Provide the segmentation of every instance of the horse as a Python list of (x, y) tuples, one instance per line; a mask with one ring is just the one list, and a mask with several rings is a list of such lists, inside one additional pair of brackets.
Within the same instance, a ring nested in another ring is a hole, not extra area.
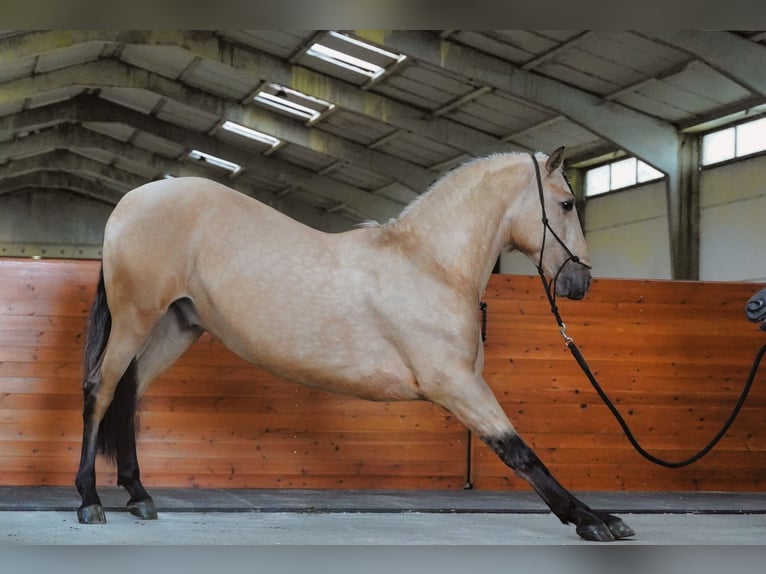
[(102, 453), (117, 462), (117, 483), (129, 493), (128, 510), (141, 519), (157, 518), (156, 506), (141, 482), (135, 442), (136, 403), (149, 387), (205, 330), (246, 360), (290, 381), (376, 401), (428, 400), (450, 411), (519, 476), (527, 481), (563, 524), (573, 524), (583, 540), (608, 541), (634, 536), (634, 531), (616, 516), (591, 509), (562, 486), (518, 434), (482, 376), (484, 358), (478, 307), (497, 258), (505, 247), (522, 251), (538, 265), (557, 296), (581, 300), (591, 283), (590, 264), (571, 189), (562, 171), (564, 147), (550, 154), (503, 153), (470, 160), (440, 177), (395, 218), (383, 223), (371, 222), (340, 233), (324, 233), (302, 224), (244, 194), (203, 178), (176, 178), (149, 182), (125, 194), (106, 222), (98, 285), (88, 320), (83, 361), (83, 437), (80, 463), (75, 482), (83, 501), (76, 514), (84, 525), (107, 522), (96, 488), (95, 458)]
[(752, 296), (748, 301), (745, 307), (745, 312), (748, 319), (755, 323), (761, 322), (760, 330), (766, 331), (766, 287)]

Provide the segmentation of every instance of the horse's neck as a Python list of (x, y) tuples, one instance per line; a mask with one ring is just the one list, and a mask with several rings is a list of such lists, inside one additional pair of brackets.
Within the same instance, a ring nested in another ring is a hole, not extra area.
[(497, 172), (501, 170), (518, 170), (515, 161), (510, 167), (508, 158), (479, 160), (438, 181), (430, 191), (404, 212), (395, 224), (403, 238), (412, 243), (419, 256), (429, 260), (452, 281), (458, 282), (481, 295), (502, 248), (507, 245), (510, 235), (510, 226), (506, 216), (512, 203), (517, 199), (520, 190), (509, 189), (507, 174), (500, 178)]

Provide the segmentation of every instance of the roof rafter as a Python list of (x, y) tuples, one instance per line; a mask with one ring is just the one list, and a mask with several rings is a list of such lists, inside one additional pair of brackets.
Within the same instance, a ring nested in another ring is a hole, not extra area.
[(341, 213), (320, 217), (314, 208), (292, 197), (277, 197), (273, 193), (259, 189), (251, 182), (246, 173), (241, 177), (234, 180), (216, 173), (212, 170), (190, 162), (182, 162), (164, 157), (86, 128), (76, 124), (66, 123), (23, 137), (0, 143), (0, 160), (17, 156), (38, 155), (58, 149), (73, 149), (86, 154), (90, 150), (104, 151), (157, 171), (156, 179), (165, 173), (172, 173), (178, 177), (201, 177), (213, 180), (275, 207), (294, 218), (317, 228), (329, 231), (336, 231), (346, 226), (347, 217)]
[(112, 122), (127, 125), (160, 138), (222, 157), (248, 168), (260, 171), (265, 176), (275, 181), (304, 188), (323, 198), (338, 203), (343, 203), (367, 217), (384, 220), (397, 216), (401, 211), (403, 204), (366, 192), (348, 184), (323, 176), (318, 175), (306, 169), (252, 153), (244, 149), (132, 110), (94, 96), (82, 95), (64, 102), (41, 107), (0, 118), (0, 134), (4, 131), (34, 130), (67, 121), (80, 122)]
[(453, 42), (439, 39), (420, 32), (408, 31), (355, 31), (360, 37), (445, 69), (468, 77), (480, 84), (488, 85), (528, 101), (534, 102), (562, 115), (635, 155), (667, 174), (678, 170), (679, 139), (674, 127), (655, 118), (534, 72), (528, 71), (500, 59)]
[(107, 59), (85, 63), (3, 83), (0, 95), (0, 103), (18, 100), (65, 87), (135, 89), (146, 90), (233, 122), (267, 133), (284, 141), (333, 156), (378, 174), (390, 177), (417, 193), (425, 191), (438, 174), (407, 161), (316, 129), (312, 129), (256, 106), (246, 106), (145, 70), (114, 59)]
[(64, 189), (78, 194), (88, 198), (112, 205), (116, 204), (122, 194), (118, 192), (106, 195), (104, 187), (97, 182), (77, 174), (46, 171), (41, 167), (40, 169), (0, 181), (0, 195), (8, 194), (27, 189), (41, 188), (50, 189)]
[(387, 123), (397, 128), (407, 130), (476, 156), (505, 151), (530, 151), (523, 147), (503, 141), (484, 132), (444, 118), (431, 116), (428, 112), (366, 90), (362, 91), (350, 84), (304, 67), (288, 63), (263, 52), (246, 49), (223, 38), (204, 33), (191, 31), (102, 31), (65, 31), (35, 32), (20, 36), (0, 39), (0, 61), (67, 47), (84, 42), (109, 42), (151, 46), (175, 52), (181, 51), (230, 66), (252, 80), (254, 85), (261, 79), (291, 87), (302, 92), (335, 104), (350, 111)]

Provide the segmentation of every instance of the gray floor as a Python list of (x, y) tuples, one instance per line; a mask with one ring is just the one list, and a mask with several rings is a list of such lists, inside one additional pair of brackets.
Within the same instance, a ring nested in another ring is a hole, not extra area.
[[(156, 521), (139, 520), (123, 510), (127, 495), (119, 488), (100, 489), (109, 524), (98, 526), (79, 525), (75, 513), (79, 500), (73, 488), (24, 488), (0, 487), (0, 545), (455, 545), (588, 545), (577, 537), (572, 526), (561, 525), (533, 492), (423, 491), (341, 491), (156, 489), (153, 493), (160, 516)], [(766, 545), (766, 493), (577, 493), (591, 507), (620, 515), (638, 534), (618, 545)]]

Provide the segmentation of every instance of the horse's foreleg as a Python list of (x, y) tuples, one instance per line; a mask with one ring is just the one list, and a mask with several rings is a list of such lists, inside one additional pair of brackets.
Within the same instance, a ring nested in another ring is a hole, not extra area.
[(568, 491), (558, 482), (535, 454), (515, 432), (510, 431), (501, 436), (483, 439), (496, 452), (503, 462), (515, 471), (517, 475), (529, 482), (533, 488), (547, 504), (551, 510), (564, 524), (571, 523), (575, 524), (578, 535), (587, 540), (600, 541), (609, 541), (633, 536), (635, 532), (618, 517), (602, 512), (593, 511)]
[(617, 517), (592, 510), (566, 490), (552, 475), (542, 462), (518, 435), (483, 378), (475, 373), (466, 373), (462, 376), (440, 377), (442, 385), (431, 387), (428, 398), (451, 411), (473, 432), (478, 436), (519, 476), (529, 482), (555, 515), (565, 524), (575, 524), (577, 533), (584, 539), (598, 541), (608, 541), (632, 536), (635, 532)]

